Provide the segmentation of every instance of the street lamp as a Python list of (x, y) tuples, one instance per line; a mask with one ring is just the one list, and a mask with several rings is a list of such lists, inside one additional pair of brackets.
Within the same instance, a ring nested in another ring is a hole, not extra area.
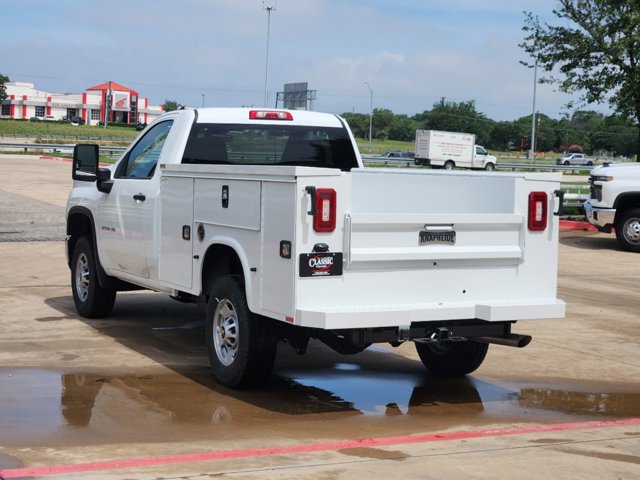
[(537, 79), (537, 72), (538, 62), (536, 58), (534, 66), (534, 77), (533, 100), (532, 123), (532, 128), (530, 148), (530, 159), (535, 162), (535, 146), (536, 124), (536, 101)]
[(202, 94), (202, 106), (204, 109), (205, 103), (205, 94)]
[(373, 104), (373, 91), (368, 82), (364, 82), (364, 85), (366, 85), (370, 92), (370, 103), (369, 134), (369, 154), (372, 150), (372, 126)]
[(268, 81), (268, 74), (269, 52), (270, 26), (270, 19), (272, 11), (275, 11), (275, 7), (271, 5), (265, 5), (263, 1), (263, 7), (267, 12), (268, 17), (267, 28), (266, 58), (265, 63), (265, 71), (264, 94), (264, 106), (267, 107), (268, 97), (268, 93), (267, 89)]

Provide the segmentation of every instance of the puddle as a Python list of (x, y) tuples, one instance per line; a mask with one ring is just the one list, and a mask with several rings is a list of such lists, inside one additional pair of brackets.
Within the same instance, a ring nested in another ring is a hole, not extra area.
[(634, 417), (640, 415), (640, 393), (615, 391), (603, 385), (571, 385), (561, 380), (544, 384), (525, 384), (498, 385), (475, 378), (439, 379), (426, 375), (420, 363), (397, 355), (378, 351), (366, 352), (347, 358), (320, 350), (318, 357), (311, 358), (283, 355), (277, 364), (272, 382), (263, 389), (251, 391), (233, 391), (220, 386), (214, 381), (208, 368), (200, 367), (119, 375), (98, 372), (71, 373), (42, 369), (0, 369), (0, 445), (96, 444), (110, 442), (193, 440), (211, 438), (255, 438), (255, 432), (303, 438), (313, 431), (316, 436), (346, 437), (417, 432), (503, 422), (545, 422), (578, 419)]

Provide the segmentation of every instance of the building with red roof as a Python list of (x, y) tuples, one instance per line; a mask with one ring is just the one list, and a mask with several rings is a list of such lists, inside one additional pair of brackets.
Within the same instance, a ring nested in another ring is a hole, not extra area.
[(57, 120), (70, 119), (74, 117), (80, 117), (87, 124), (92, 125), (103, 124), (107, 118), (108, 123), (133, 124), (150, 122), (163, 112), (163, 106), (150, 106), (147, 98), (140, 97), (139, 92), (112, 81), (107, 82), (87, 88), (85, 92), (77, 94), (71, 93), (58, 94), (36, 90), (34, 83), (20, 82), (6, 82), (7, 99), (2, 102), (0, 118), (23, 119), (29, 119), (33, 118)]

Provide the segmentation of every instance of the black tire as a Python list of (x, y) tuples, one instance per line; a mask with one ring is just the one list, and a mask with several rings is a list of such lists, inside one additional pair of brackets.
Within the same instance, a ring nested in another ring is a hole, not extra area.
[(100, 318), (108, 316), (112, 311), (116, 296), (116, 290), (111, 288), (105, 288), (101, 286), (98, 280), (96, 258), (94, 253), (91, 239), (87, 237), (81, 237), (76, 243), (73, 251), (71, 267), (71, 284), (74, 302), (76, 309), (81, 316), (88, 318)]
[(570, 162), (568, 161), (564, 161), (563, 165), (565, 166), (569, 166), (570, 164)]
[(491, 162), (489, 162), (485, 165), (484, 170), (487, 171), (494, 171), (495, 169), (495, 165)]
[(458, 342), (447, 342), (442, 344), (434, 343), (425, 343), (415, 342), (417, 352), (422, 362), (429, 371), (435, 376), (454, 377), (466, 375), (476, 370), (483, 362), (488, 350), (488, 344), (469, 341), (462, 341)]
[(640, 208), (630, 208), (622, 213), (616, 222), (615, 231), (617, 240), (621, 248), (627, 251), (634, 252), (640, 252)]
[(444, 165), (444, 168), (447, 170), (453, 170), (455, 166), (455, 163), (452, 161), (451, 160), (447, 160)]
[(245, 388), (262, 384), (268, 381), (272, 371), (276, 353), (278, 339), (274, 321), (268, 318), (255, 315), (248, 308), (244, 289), (232, 277), (221, 277), (214, 285), (211, 290), (206, 313), (206, 341), (210, 363), (218, 382), (230, 388)]
[(587, 161), (586, 165), (589, 166), (593, 166), (593, 162), (591, 161)]

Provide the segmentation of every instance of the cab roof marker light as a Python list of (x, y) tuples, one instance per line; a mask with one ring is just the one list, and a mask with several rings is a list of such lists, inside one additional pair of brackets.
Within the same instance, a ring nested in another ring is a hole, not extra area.
[(280, 111), (258, 110), (249, 110), (249, 119), (254, 120), (281, 120), (292, 121), (293, 117), (291, 113), (287, 111)]

